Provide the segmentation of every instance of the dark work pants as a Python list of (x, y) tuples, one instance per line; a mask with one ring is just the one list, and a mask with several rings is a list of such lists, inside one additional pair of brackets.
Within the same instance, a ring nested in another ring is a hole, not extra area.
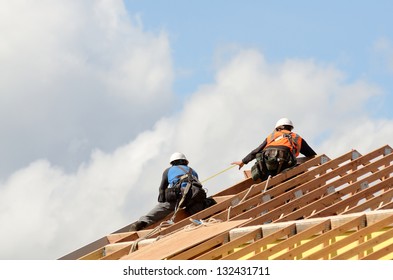
[(141, 217), (140, 217), (139, 221), (147, 222), (147, 226), (161, 220), (174, 211), (176, 206), (176, 202), (159, 202), (158, 204), (145, 215)]

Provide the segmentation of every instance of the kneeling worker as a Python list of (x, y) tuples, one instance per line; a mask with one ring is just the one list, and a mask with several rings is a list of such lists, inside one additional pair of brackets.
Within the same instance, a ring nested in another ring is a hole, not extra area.
[(240, 161), (232, 162), (232, 164), (238, 165), (240, 170), (245, 165), (254, 159), (256, 159), (256, 163), (252, 169), (252, 176), (254, 180), (259, 178), (265, 180), (269, 175), (273, 176), (288, 168), (295, 166), (297, 162), (296, 158), (300, 153), (307, 157), (312, 157), (316, 155), (315, 151), (310, 147), (304, 139), (292, 131), (294, 127), (292, 121), (287, 118), (282, 118), (277, 121), (274, 131), (264, 140), (262, 144), (252, 151)]
[[(178, 207), (185, 207), (186, 212), (191, 215), (202, 210), (207, 206), (205, 201), (206, 197), (206, 193), (202, 186), (198, 180), (198, 175), (195, 170), (188, 166), (188, 161), (184, 154), (177, 152), (171, 155), (170, 160), (171, 166), (166, 169), (163, 173), (161, 182), (159, 189), (158, 203), (150, 212), (143, 216), (137, 221), (130, 225), (130, 231), (138, 231), (164, 218)], [(188, 193), (183, 198), (184, 192)]]

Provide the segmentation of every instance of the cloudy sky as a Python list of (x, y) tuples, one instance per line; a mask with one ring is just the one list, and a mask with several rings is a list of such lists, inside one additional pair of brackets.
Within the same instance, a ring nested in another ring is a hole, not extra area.
[[(0, 246), (0, 259), (56, 259), (108, 234), (137, 219), (156, 204), (158, 184), (171, 154), (176, 151), (184, 152), (202, 180), (228, 167), (232, 161), (241, 159), (264, 139), (279, 118), (288, 117), (294, 122), (296, 131), (319, 153), (334, 157), (354, 149), (364, 154), (392, 142), (393, 134), (393, 22), (391, 1), (263, 1), (252, 0), (238, 1), (91, 0), (87, 1), (71, 0), (0, 0)], [(234, 168), (205, 183), (210, 195), (242, 180), (242, 172)]]

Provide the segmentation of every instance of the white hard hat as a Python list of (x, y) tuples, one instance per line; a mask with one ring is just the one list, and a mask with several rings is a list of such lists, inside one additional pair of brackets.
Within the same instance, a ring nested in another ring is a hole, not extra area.
[(186, 160), (188, 163), (188, 161), (184, 154), (179, 152), (176, 152), (172, 154), (170, 158), (170, 163), (171, 163), (176, 160)]
[(277, 128), (281, 126), (287, 125), (288, 126), (292, 126), (290, 127), (294, 128), (292, 121), (287, 118), (281, 118), (281, 119), (277, 121), (275, 128)]

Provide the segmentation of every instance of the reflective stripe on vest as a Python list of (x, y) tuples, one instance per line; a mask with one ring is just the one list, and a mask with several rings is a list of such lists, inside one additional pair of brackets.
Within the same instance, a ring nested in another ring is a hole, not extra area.
[(271, 135), (269, 135), (266, 139), (267, 144), (265, 148), (267, 147), (280, 146), (287, 146), (296, 158), (299, 155), (301, 147), (301, 143), (302, 139), (298, 134), (286, 130), (282, 130), (280, 131), (273, 131)]

